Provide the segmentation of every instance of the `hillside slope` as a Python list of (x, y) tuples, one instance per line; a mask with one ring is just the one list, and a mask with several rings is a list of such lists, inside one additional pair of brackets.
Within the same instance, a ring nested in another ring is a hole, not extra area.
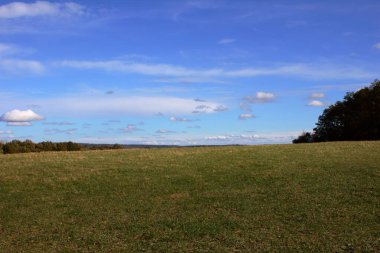
[(178, 252), (250, 252), (254, 251), (287, 252), (380, 252), (380, 238), (380, 142), (343, 142), (333, 143), (236, 147), (210, 147), (71, 152), (0, 155), (0, 252), (129, 252), (133, 251)]

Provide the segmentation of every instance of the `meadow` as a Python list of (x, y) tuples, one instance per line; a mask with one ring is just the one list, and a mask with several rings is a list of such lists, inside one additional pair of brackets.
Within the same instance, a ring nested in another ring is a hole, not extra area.
[(217, 147), (198, 147), (88, 151), (72, 152), (55, 152), (0, 155), (0, 252), (380, 252), (380, 142), (348, 142), (284, 145)]

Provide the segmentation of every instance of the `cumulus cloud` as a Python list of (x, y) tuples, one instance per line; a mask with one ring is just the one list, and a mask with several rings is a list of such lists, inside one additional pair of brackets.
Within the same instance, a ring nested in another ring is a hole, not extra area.
[(257, 117), (255, 115), (248, 113), (244, 113), (246, 114), (240, 114), (239, 117), (240, 120), (244, 120), (253, 118)]
[(325, 94), (323, 93), (312, 93), (310, 96), (310, 98), (324, 98), (325, 96)]
[(257, 92), (255, 96), (247, 96), (243, 99), (251, 103), (265, 103), (273, 101), (275, 99), (275, 95), (273, 93), (261, 92)]
[(380, 43), (378, 43), (374, 45), (375, 48), (380, 49)]
[(217, 43), (222, 45), (234, 43), (236, 40), (237, 39), (229, 38), (223, 38), (225, 39), (220, 39), (222, 40), (218, 41), (219, 42)]
[(5, 113), (0, 117), (0, 121), (2, 121), (6, 122), (10, 126), (30, 126), (32, 121), (38, 121), (43, 119), (43, 117), (37, 114), (31, 110), (18, 110), (16, 109)]
[(71, 14), (83, 14), (83, 6), (73, 2), (59, 3), (54, 3), (47, 1), (37, 1), (33, 3), (15, 2), (7, 3), (9, 4), (0, 5), (0, 19), (11, 19), (23, 17), (46, 16), (66, 15)]
[(325, 106), (325, 103), (322, 102), (318, 100), (314, 100), (312, 101), (306, 105), (311, 106), (318, 107)]

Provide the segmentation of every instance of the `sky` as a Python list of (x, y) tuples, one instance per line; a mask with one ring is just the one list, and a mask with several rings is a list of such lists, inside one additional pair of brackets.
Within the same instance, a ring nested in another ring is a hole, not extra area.
[(0, 140), (7, 141), (14, 139), (40, 141), (72, 141), (84, 143), (195, 145), (288, 143), (304, 131), (311, 131), (324, 109), (343, 98), (345, 94), (367, 86), (380, 76), (380, 22), (378, 16), (380, 5), (379, 0), (273, 1), (184, 0), (168, 1), (129, 0), (89, 1), (0, 1)]

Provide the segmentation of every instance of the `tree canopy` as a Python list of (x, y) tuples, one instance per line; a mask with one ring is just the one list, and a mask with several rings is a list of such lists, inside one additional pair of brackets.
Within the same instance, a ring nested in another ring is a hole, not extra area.
[(335, 141), (369, 140), (376, 140), (380, 139), (380, 80), (375, 80), (371, 85), (355, 92), (351, 92), (347, 93), (342, 101), (338, 101), (324, 110), (320, 116), (312, 133), (303, 133), (296, 139), (292, 143), (312, 142)]

